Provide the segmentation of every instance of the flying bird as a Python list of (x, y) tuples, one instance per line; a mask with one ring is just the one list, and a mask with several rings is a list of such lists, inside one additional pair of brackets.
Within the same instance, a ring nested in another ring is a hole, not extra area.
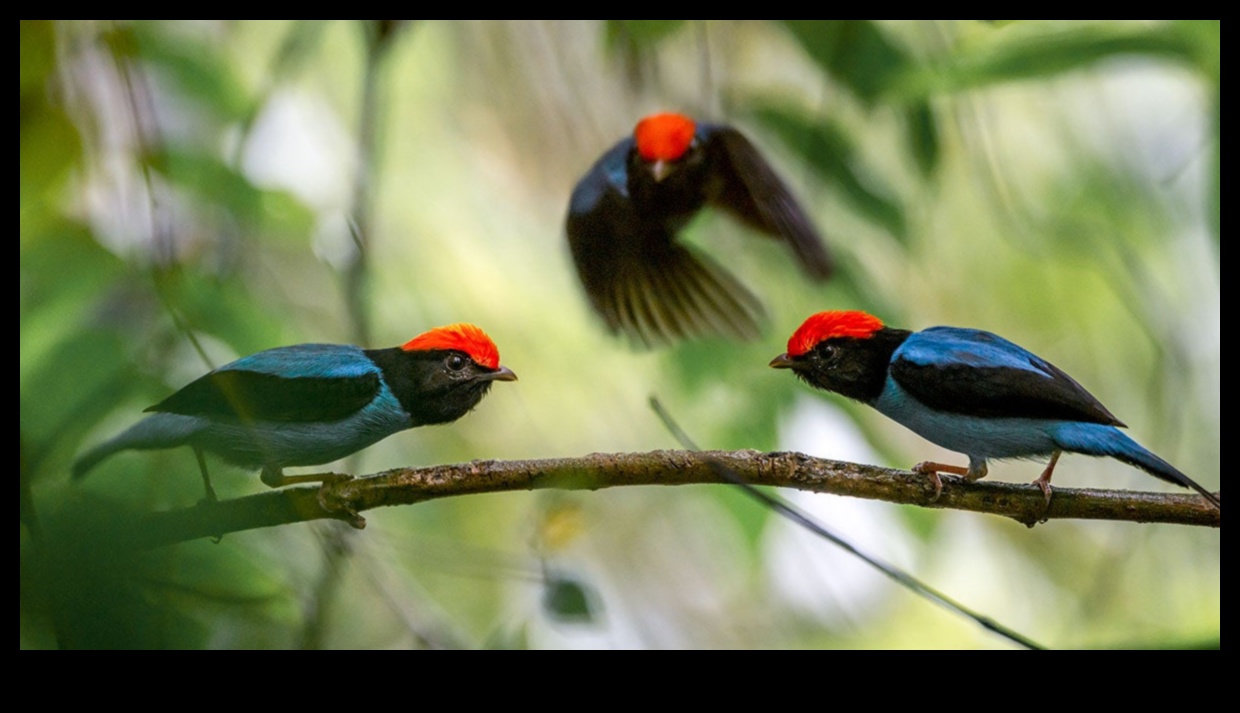
[(1049, 504), (1051, 475), (1062, 452), (1113, 457), (1165, 481), (1196, 490), (1221, 511), (1220, 498), (1119, 430), (1124, 424), (1067, 373), (1025, 349), (987, 330), (940, 326), (914, 332), (885, 326), (878, 318), (861, 311), (826, 311), (810, 316), (789, 338), (787, 352), (772, 359), (770, 367), (791, 369), (805, 383), (865, 403), (937, 445), (969, 456), (968, 468), (925, 461), (912, 469), (933, 476), (937, 496), (942, 488), (938, 473), (953, 473), (974, 481), (987, 475), (989, 459), (1049, 457), (1048, 465), (1036, 481)]
[(699, 123), (682, 114), (662, 113), (643, 118), (632, 133), (603, 154), (573, 189), (566, 224), (568, 241), (577, 272), (593, 308), (613, 333), (624, 333), (648, 345), (711, 333), (745, 340), (758, 336), (762, 309), (760, 301), (720, 264), (677, 240), (679, 231), (705, 206), (722, 209), (761, 234), (784, 241), (805, 273), (814, 280), (825, 280), (833, 271), (832, 259), (820, 235), (791, 192), (747, 137), (728, 125)]
[(371, 350), (352, 345), (302, 344), (270, 349), (239, 359), (206, 374), (146, 410), (152, 414), (81, 456), (73, 466), (73, 478), (80, 478), (106, 458), (122, 450), (146, 450), (190, 446), (196, 454), (209, 498), (215, 500), (202, 452), (211, 452), (238, 466), (261, 469), (261, 481), (272, 487), (324, 479), (322, 475), (284, 476), (283, 467), (322, 464), (348, 456), (395, 433), (418, 426), (455, 422), (479, 403), (495, 381), (513, 381), (518, 377), (500, 363), (497, 347), (478, 326), (460, 323), (432, 329), (397, 347)]

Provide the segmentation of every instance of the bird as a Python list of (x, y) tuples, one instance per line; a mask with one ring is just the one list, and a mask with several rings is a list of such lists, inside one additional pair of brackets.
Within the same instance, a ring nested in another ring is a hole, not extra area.
[(757, 337), (763, 313), (761, 302), (726, 269), (699, 251), (678, 241), (680, 231), (705, 206), (725, 211), (759, 233), (786, 242), (803, 271), (813, 280), (826, 280), (835, 267), (825, 242), (794, 196), (760, 152), (739, 130), (724, 124), (699, 123), (680, 113), (658, 113), (640, 119), (631, 135), (620, 140), (598, 159), (572, 190), (566, 222), (567, 239), (576, 270), (593, 309), (612, 333), (623, 333), (648, 347), (703, 335), (718, 335), (745, 340)]
[(215, 500), (202, 452), (210, 452), (237, 466), (261, 469), (261, 481), (273, 488), (293, 483), (327, 480), (323, 475), (284, 476), (284, 467), (317, 465), (343, 458), (398, 432), (415, 427), (456, 421), (478, 405), (495, 381), (516, 381), (515, 373), (499, 363), (498, 348), (481, 328), (465, 322), (430, 329), (398, 347), (367, 349), (352, 345), (311, 343), (273, 348), (243, 357), (203, 375), (145, 411), (151, 415), (80, 456), (73, 466), (72, 477), (78, 480), (105, 459), (122, 450), (148, 450), (190, 446), (195, 451), (209, 500)]
[(770, 367), (790, 370), (807, 384), (864, 403), (937, 445), (967, 455), (968, 467), (926, 461), (913, 466), (914, 471), (932, 476), (936, 500), (942, 488), (939, 473), (953, 473), (973, 482), (987, 475), (989, 459), (1050, 457), (1047, 466), (1037, 480), (1049, 508), (1051, 476), (1062, 452), (1115, 458), (1165, 481), (1197, 491), (1221, 511), (1220, 498), (1118, 429), (1127, 427), (1081, 385), (1062, 370), (1024, 348), (989, 331), (940, 325), (915, 332), (886, 326), (879, 318), (862, 311), (823, 311), (808, 317), (789, 338), (786, 351), (769, 362)]

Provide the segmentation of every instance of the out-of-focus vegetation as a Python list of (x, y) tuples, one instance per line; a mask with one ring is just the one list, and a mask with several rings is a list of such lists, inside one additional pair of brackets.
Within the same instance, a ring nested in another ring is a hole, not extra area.
[[(191, 450), (118, 454), (81, 483), (68, 482), (74, 455), (136, 420), (142, 410), (211, 367), (270, 346), (317, 341), (392, 346), (430, 327), (464, 319), (486, 328), (521, 381), (498, 390), (459, 423), (398, 434), (332, 468), (361, 474), (406, 464), (561, 456), (677, 447), (646, 403), (655, 393), (703, 448), (787, 449), (904, 468), (924, 458), (961, 462), (869, 410), (810, 390), (765, 365), (805, 316), (824, 308), (867, 308), (895, 326), (966, 325), (995, 330), (1064, 367), (1129, 424), (1134, 437), (1210, 488), (1220, 487), (1220, 24), (1216, 22), (361, 22), (20, 22), (20, 647), (1006, 647), (1005, 642), (914, 597), (725, 486), (470, 496), (371, 513), (364, 532), (333, 523), (260, 530), (118, 558), (92, 552), (89, 532), (126, 527), (127, 513), (193, 506), (202, 490)], [(578, 177), (644, 114), (665, 108), (738, 125), (770, 155), (826, 233), (844, 273), (823, 288), (803, 280), (781, 248), (713, 215), (695, 222), (688, 239), (727, 264), (764, 300), (770, 315), (763, 340), (749, 345), (707, 340), (648, 353), (606, 335), (585, 306), (562, 235), (568, 196)], [(1220, 633), (1220, 531), (1195, 528), (1059, 521), (1031, 529), (995, 518), (793, 493), (837, 531), (995, 619), (1051, 647), (1218, 647)], [(1172, 490), (1119, 462), (1066, 456), (1054, 478), (1061, 485)], [(263, 490), (256, 475), (211, 462), (222, 498)], [(994, 463), (991, 479), (1032, 481), (1041, 463)]]

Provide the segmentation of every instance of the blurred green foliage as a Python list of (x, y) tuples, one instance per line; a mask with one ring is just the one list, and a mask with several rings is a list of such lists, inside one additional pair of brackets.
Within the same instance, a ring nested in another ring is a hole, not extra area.
[[(19, 647), (23, 648), (516, 647), (1001, 647), (1004, 643), (902, 592), (725, 487), (632, 488), (585, 494), (521, 493), (452, 499), (374, 513), (365, 532), (344, 536), (331, 525), (286, 527), (125, 555), (108, 546), (142, 512), (192, 507), (202, 492), (191, 452), (121, 453), (80, 484), (67, 479), (74, 455), (136, 420), (143, 409), (216, 364), (281, 343), (350, 341), (368, 321), (377, 346), (393, 345), (437, 324), (466, 320), (486, 328), (521, 379), (456, 424), (394, 436), (332, 469), (359, 472), (479, 458), (533, 458), (678, 447), (646, 405), (656, 394), (703, 448), (795, 449), (898, 466), (946, 455), (866, 409), (815, 393), (764, 366), (806, 315), (825, 308), (867, 308), (896, 326), (967, 325), (996, 330), (1063, 366), (1130, 425), (1134, 436), (1212, 488), (1220, 476), (1221, 28), (1219, 22), (856, 21), (326, 22), (20, 21), (19, 443), (21, 462)], [(571, 186), (645, 112), (670, 108), (737, 125), (771, 156), (831, 241), (844, 273), (822, 288), (800, 279), (782, 248), (712, 215), (693, 223), (686, 239), (734, 270), (766, 303), (768, 330), (758, 344), (705, 340), (647, 353), (606, 335), (587, 309), (569, 263), (562, 227)], [(1220, 641), (1219, 531), (1064, 521), (1030, 529), (973, 515), (805, 497), (835, 529), (975, 608), (1050, 646), (1212, 647)], [(1062, 462), (1056, 480), (1066, 486), (1158, 488), (1147, 476), (1120, 464), (1073, 457)], [(263, 489), (255, 475), (212, 463), (217, 489), (225, 499)], [(1030, 481), (1039, 464), (1002, 463), (990, 478)], [(369, 290), (348, 297), (360, 270)]]

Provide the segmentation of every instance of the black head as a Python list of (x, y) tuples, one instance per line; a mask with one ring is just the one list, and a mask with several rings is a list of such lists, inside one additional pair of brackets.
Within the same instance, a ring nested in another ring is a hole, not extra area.
[(424, 332), (400, 346), (379, 350), (367, 350), (366, 355), (383, 371), (383, 378), (415, 425), (453, 422), (467, 413), (490, 391), (492, 381), (517, 381), (517, 374), (500, 365), (500, 353), (486, 333), (473, 325), (460, 322)]
[(634, 132), (634, 139), (627, 158), (627, 186), (631, 199), (646, 212), (673, 217), (690, 214), (700, 209), (706, 200), (708, 188), (707, 154), (693, 119), (679, 114), (666, 113), (649, 116), (639, 122)]
[(495, 381), (513, 381), (518, 378), (510, 369), (498, 364), (494, 369), (481, 365), (463, 351), (447, 349), (408, 350), (398, 347), (389, 349), (367, 350), (366, 354), (381, 369), (385, 381), (416, 426), (451, 422), (465, 415), (479, 403)]
[(790, 339), (788, 351), (769, 362), (771, 367), (792, 369), (797, 377), (814, 387), (838, 393), (849, 398), (868, 403), (878, 398), (884, 387), (892, 354), (910, 335), (909, 331), (884, 327), (878, 319), (861, 312), (823, 312), (809, 318)]

